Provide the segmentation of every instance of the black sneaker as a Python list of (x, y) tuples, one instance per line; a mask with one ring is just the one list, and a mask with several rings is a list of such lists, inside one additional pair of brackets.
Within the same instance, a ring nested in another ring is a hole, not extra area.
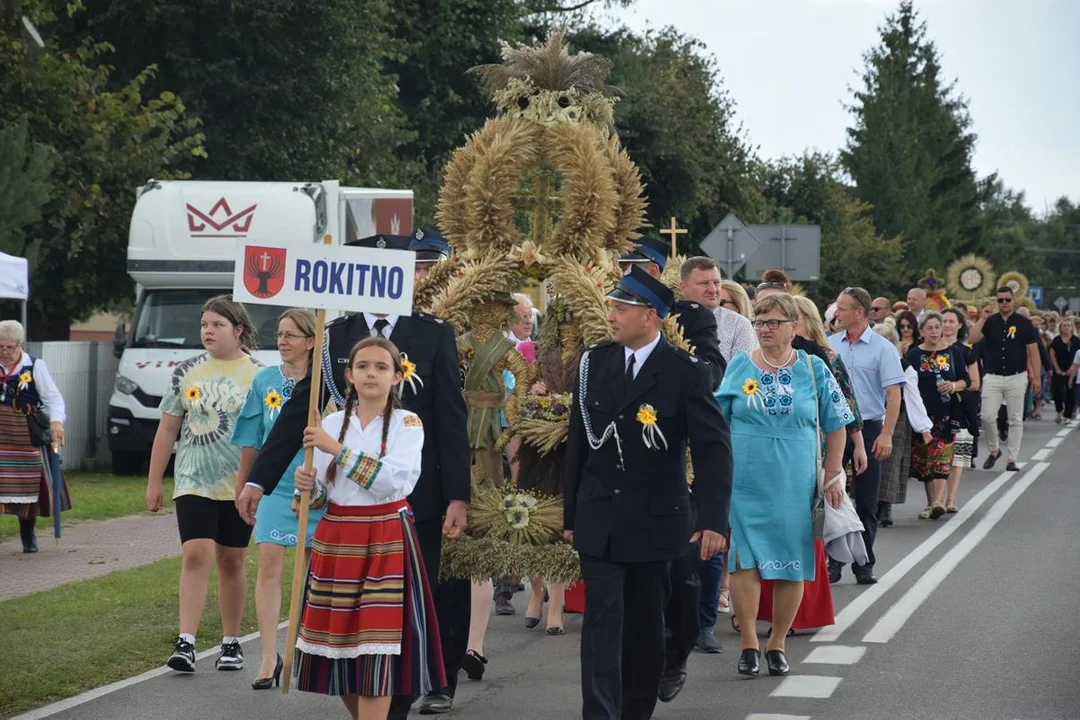
[(1018, 466), (1015, 462), (1010, 460), (1007, 465), (1005, 470), (1015, 472), (1019, 470)]
[(1001, 453), (1000, 452), (996, 454), (989, 454), (984, 462), (983, 467), (984, 470), (988, 470), (992, 469), (999, 457)]
[(178, 672), (185, 672), (189, 673), (194, 672), (195, 666), (195, 650), (194, 645), (184, 640), (178, 636), (175, 642), (174, 652), (167, 661), (167, 667)]
[(495, 599), (495, 610), (496, 614), (501, 616), (506, 615), (513, 615), (517, 612), (511, 603), (511, 595), (508, 593), (500, 593)]
[(216, 669), (220, 671), (229, 671), (242, 670), (244, 663), (244, 656), (239, 642), (222, 643), (219, 656), (215, 663)]

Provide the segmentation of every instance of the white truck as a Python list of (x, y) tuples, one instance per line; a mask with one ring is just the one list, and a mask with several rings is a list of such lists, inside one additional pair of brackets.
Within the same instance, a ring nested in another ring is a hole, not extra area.
[[(139, 189), (130, 227), (127, 268), (137, 287), (137, 303), (129, 330), (118, 326), (113, 350), (120, 362), (108, 410), (109, 443), (114, 474), (141, 474), (145, 469), (160, 417), (159, 404), (169, 386), (173, 367), (202, 350), (200, 335), (200, 308), (210, 296), (232, 292), (237, 241), (271, 245), (321, 243), (328, 233), (337, 244), (376, 234), (409, 234), (412, 230), (413, 191), (341, 187), (337, 181), (303, 183), (261, 182), (150, 181)], [(284, 308), (262, 305), (247, 306), (259, 335), (258, 359), (269, 365), (279, 361), (276, 346), (277, 317)]]

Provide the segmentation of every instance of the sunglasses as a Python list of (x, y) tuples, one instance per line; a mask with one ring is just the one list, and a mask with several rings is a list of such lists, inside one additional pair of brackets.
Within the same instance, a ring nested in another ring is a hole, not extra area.
[(787, 288), (784, 284), (777, 282), (761, 282), (756, 288), (757, 291), (768, 289), (773, 289), (782, 291), (787, 292)]
[(898, 325), (900, 329), (913, 329), (912, 325), (908, 323), (902, 323)]
[(1011, 298), (1002, 298), (1000, 297), (996, 299), (999, 304), (1010, 303), (1014, 300)]
[(873, 312), (881, 312), (886, 311), (889, 309), (886, 307), (873, 307), (872, 305), (871, 310)]
[(870, 313), (871, 307), (864, 302), (855, 291), (855, 287), (848, 287), (843, 290), (843, 294), (847, 295), (856, 301), (864, 310), (864, 312)]
[(734, 304), (734, 302), (730, 300), (726, 300), (722, 298), (718, 301), (719, 306), (723, 307), (729, 304), (735, 305)]

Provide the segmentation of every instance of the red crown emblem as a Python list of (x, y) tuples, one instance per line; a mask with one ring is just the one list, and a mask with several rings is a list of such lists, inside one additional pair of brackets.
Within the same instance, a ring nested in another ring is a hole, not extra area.
[(206, 214), (189, 203), (186, 206), (189, 230), (192, 238), (244, 238), (249, 231), (257, 203), (234, 214), (231, 209), (226, 199), (222, 196)]
[(244, 286), (252, 295), (261, 299), (266, 299), (272, 297), (281, 291), (284, 284), (287, 253), (285, 248), (267, 248), (256, 246), (247, 246), (245, 250), (243, 273)]

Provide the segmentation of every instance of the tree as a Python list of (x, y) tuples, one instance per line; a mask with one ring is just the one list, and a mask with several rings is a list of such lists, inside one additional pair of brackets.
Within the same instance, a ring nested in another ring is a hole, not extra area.
[(764, 174), (764, 192), (772, 210), (772, 222), (817, 224), (821, 226), (821, 255), (820, 280), (807, 294), (823, 304), (830, 302), (847, 286), (863, 286), (872, 293), (896, 292), (904, 288), (906, 279), (900, 239), (880, 237), (875, 231), (870, 206), (857, 198), (838, 178), (839, 172), (835, 159), (828, 155), (815, 152), (796, 158), (785, 158), (767, 165)]
[(348, 183), (407, 188), (413, 169), (394, 154), (409, 137), (402, 127), (404, 118), (396, 106), (394, 78), (383, 72), (383, 57), (392, 49), (388, 41), (388, 0), (328, 0), (313, 3), (294, 0), (168, 0), (148, 4), (139, 0), (85, 0), (90, 11), (65, 27), (66, 36), (79, 40), (90, 35), (110, 42), (118, 48), (115, 85), (127, 83), (151, 63), (160, 69), (146, 89), (156, 93), (166, 88), (184, 98), (185, 104), (205, 122), (207, 161), (187, 166), (198, 179), (284, 181), (339, 179)]
[(656, 226), (666, 226), (672, 215), (691, 230), (691, 251), (728, 212), (736, 212), (746, 223), (763, 219), (766, 211), (752, 150), (734, 121), (734, 103), (724, 89), (714, 59), (703, 54), (704, 45), (669, 28), (639, 36), (624, 28), (608, 32), (591, 25), (571, 36), (571, 41), (582, 50), (603, 54), (615, 63), (610, 82), (620, 91), (621, 98), (615, 107), (615, 124), (621, 141), (642, 172), (649, 201), (649, 221)]
[[(188, 117), (183, 103), (170, 91), (147, 99), (144, 94), (155, 68), (146, 68), (117, 90), (108, 90), (112, 68), (102, 61), (113, 48), (87, 39), (74, 48), (61, 48), (52, 43), (33, 54), (10, 25), (0, 29), (0, 122), (26, 118), (30, 142), (53, 149), (52, 198), (42, 207), (42, 219), (28, 228), (26, 241), (38, 243), (37, 259), (31, 269), (30, 330), (37, 339), (67, 339), (71, 321), (83, 319), (97, 309), (109, 307), (130, 295), (132, 285), (126, 273), (127, 230), (137, 185), (150, 177), (179, 177), (175, 167), (182, 158), (203, 157), (202, 136), (197, 130), (198, 120)], [(51, 5), (24, 2), (23, 9), (40, 29), (52, 26)]]
[(904, 0), (880, 30), (882, 44), (865, 55), (866, 68), (862, 76), (862, 89), (854, 91), (854, 102), (850, 107), (855, 123), (848, 131), (848, 143), (839, 158), (854, 182), (856, 196), (873, 207), (871, 211), (877, 232), (887, 236), (902, 235), (908, 271), (914, 275), (931, 265), (941, 272), (962, 248), (978, 241), (980, 230), (977, 214), (979, 196), (971, 163), (975, 140), (965, 99), (955, 93), (955, 84), (943, 85), (938, 53), (910, 0)]
[(50, 147), (30, 141), (26, 117), (11, 122), (0, 123), (0, 251), (24, 257), (31, 255), (31, 249), (25, 239), (24, 227), (39, 222), (43, 208), (52, 196), (53, 190), (49, 176), (55, 162), (55, 154)]

